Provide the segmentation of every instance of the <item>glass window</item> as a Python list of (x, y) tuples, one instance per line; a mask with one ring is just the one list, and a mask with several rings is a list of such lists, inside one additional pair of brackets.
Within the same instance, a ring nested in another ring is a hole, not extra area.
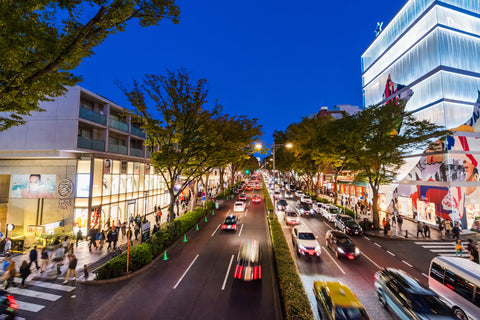
[(77, 173), (90, 173), (90, 167), (91, 161), (89, 160), (78, 160), (77, 163)]
[(442, 267), (436, 263), (433, 263), (430, 272), (430, 276), (437, 281), (443, 284), (444, 280), (444, 276), (445, 268)]
[(102, 179), (103, 181), (103, 159), (95, 159), (94, 162), (94, 174), (92, 190), (92, 197), (98, 197), (102, 195), (103, 184)]
[(474, 289), (474, 285), (468, 281), (450, 271), (451, 270), (446, 270), (445, 275), (445, 285), (449, 288), (453, 290), (458, 294), (463, 297), (468, 301), (472, 301), (473, 297)]
[(90, 174), (77, 174), (76, 187), (76, 197), (81, 198), (88, 198), (90, 194)]

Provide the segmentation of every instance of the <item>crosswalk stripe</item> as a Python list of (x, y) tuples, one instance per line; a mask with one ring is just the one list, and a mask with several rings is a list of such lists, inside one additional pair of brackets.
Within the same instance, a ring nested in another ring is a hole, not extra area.
[(427, 246), (427, 245), (421, 247), (425, 248), (429, 248), (427, 249), (434, 248), (441, 248), (454, 249), (455, 247), (455, 245), (453, 244), (449, 245), (445, 245), (431, 246)]
[[(27, 279), (26, 283), (30, 285), (46, 288), (51, 289), (62, 291), (69, 292), (73, 291), (76, 287), (72, 286), (64, 285), (48, 282), (39, 281), (35, 280), (32, 280), (28, 281)], [(21, 283), (21, 279), (17, 278), (13, 280), (17, 283)]]
[[(419, 241), (421, 242), (414, 242), (415, 244), (422, 245), (439, 245), (437, 244), (445, 245), (450, 244), (455, 245), (455, 242), (444, 242), (446, 241), (440, 242), (424, 241), (425, 242)], [(468, 244), (468, 242), (462, 242), (463, 245)]]
[(7, 292), (20, 295), (25, 296), (37, 298), (51, 301), (55, 301), (61, 298), (61, 297), (62, 296), (53, 294), (47, 293), (27, 289), (17, 288), (15, 287), (7, 290), (9, 291)]
[(16, 302), (19, 310), (23, 310), (33, 312), (37, 312), (44, 308), (45, 306), (27, 302), (22, 301), (15, 299)]
[[(454, 253), (446, 253), (444, 254), (440, 254), (441, 256), (454, 257), (460, 257), (458, 256)], [(462, 257), (465, 258), (469, 258), (468, 253), (466, 256), (465, 252)]]
[[(452, 250), (438, 249), (432, 249), (429, 251), (434, 252), (452, 252)], [(463, 249), (463, 253), (468, 253), (468, 251), (464, 250)], [(454, 248), (453, 251), (456, 251)]]

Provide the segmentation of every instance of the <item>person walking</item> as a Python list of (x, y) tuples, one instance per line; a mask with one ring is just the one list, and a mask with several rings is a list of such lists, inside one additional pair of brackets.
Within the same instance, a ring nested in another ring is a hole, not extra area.
[(455, 248), (456, 252), (455, 256), (456, 255), (457, 256), (463, 257), (463, 249), (462, 244), (460, 239), (459, 238), (456, 242)]
[(126, 227), (127, 223), (125, 222), (124, 222), (121, 227), (122, 240), (123, 239), (124, 239), (126, 235)]
[(21, 288), (24, 288), (25, 286), (25, 282), (26, 278), (30, 275), (31, 271), (30, 270), (30, 264), (25, 260), (24, 260), (20, 268), (20, 273), (22, 280), (21, 284)]
[(107, 245), (107, 250), (108, 252), (111, 248), (112, 238), (112, 229), (109, 229), (106, 237), (107, 239), (108, 247)]
[(33, 246), (35, 247), (31, 250), (29, 255), (30, 261), (29, 265), (28, 266), (30, 270), (32, 264), (35, 263), (37, 271), (40, 269), (38, 263), (38, 259), (37, 246)]
[(5, 244), (4, 251), (5, 254), (9, 254), (11, 249), (12, 244), (10, 239), (7, 236)]
[(62, 283), (64, 284), (68, 283), (69, 280), (71, 275), (73, 275), (73, 281), (77, 280), (76, 279), (76, 274), (75, 270), (77, 265), (77, 259), (75, 255), (76, 254), (72, 254), (70, 258), (70, 259), (67, 272), (66, 274), (65, 281)]
[(43, 247), (41, 253), (41, 258), (40, 273), (43, 273), (43, 271), (47, 270), (49, 263), (49, 257), (48, 252), (46, 248), (47, 247)]
[(441, 235), (441, 239), (444, 240), (445, 240), (445, 231), (444, 233), (445, 227), (445, 220), (443, 220), (439, 225), (439, 230)]
[(101, 252), (104, 246), (105, 240), (106, 237), (105, 234), (103, 230), (101, 230), (98, 235), (99, 243), (99, 249)]
[(80, 228), (77, 232), (76, 239), (76, 247), (78, 247), (78, 242), (83, 240), (83, 237), (81, 229)]
[(55, 246), (59, 245), (61, 240), (60, 241), (60, 236), (57, 236), (54, 241), (53, 244)]
[(473, 243), (473, 240), (472, 239), (468, 239), (467, 251), (468, 251), (470, 256), (470, 260), (474, 261), (472, 260), (474, 260), (473, 254), (473, 251), (475, 247)]
[(92, 252), (92, 248), (91, 250), (92, 244), (97, 250), (96, 237), (96, 233), (97, 233), (95, 229), (91, 229), (89, 235), (90, 239), (89, 246), (89, 251)]
[(113, 250), (117, 249), (116, 248), (116, 246), (118, 239), (118, 232), (116, 228), (114, 228), (116, 227), (112, 228), (112, 233), (111, 233), (113, 245)]
[(452, 229), (452, 225), (450, 220), (445, 220), (445, 232), (447, 240), (449, 237), (450, 239), (450, 232)]
[(423, 224), (422, 222), (418, 222), (417, 227), (417, 238), (419, 237), (419, 233), (421, 234), (424, 239), (425, 237), (425, 236), (423, 232), (424, 232)]
[(425, 237), (430, 238), (430, 228), (428, 224), (427, 223), (423, 223), (424, 238)]
[(70, 238), (68, 236), (64, 236), (66, 237), (63, 240), (62, 245), (63, 249), (63, 253), (66, 254), (68, 253), (68, 246), (70, 243)]
[(139, 232), (139, 228), (140, 229), (138, 224), (136, 224), (134, 228), (135, 238), (137, 240)]
[(402, 231), (403, 217), (400, 215), (398, 215), (397, 219), (398, 227), (400, 232)]
[(455, 240), (459, 240), (460, 238), (460, 227), (458, 222), (455, 222), (455, 224), (451, 231), (453, 235)]
[(16, 283), (15, 285), (14, 280), (16, 273), (16, 265), (14, 260), (11, 260), (5, 272), (4, 279), (5, 277), (6, 283), (5, 290), (7, 290), (10, 285), (13, 285), (15, 287), (16, 287)]

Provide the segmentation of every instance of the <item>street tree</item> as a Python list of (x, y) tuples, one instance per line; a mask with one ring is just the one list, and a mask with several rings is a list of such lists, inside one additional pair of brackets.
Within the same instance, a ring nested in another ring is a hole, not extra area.
[(377, 229), (379, 225), (379, 216), (378, 205), (379, 189), (381, 185), (391, 183), (396, 177), (400, 168), (405, 162), (405, 157), (424, 149), (436, 139), (446, 136), (449, 132), (438, 125), (427, 120), (416, 119), (412, 112), (405, 111), (405, 102), (401, 100), (393, 100), (383, 105), (379, 104), (368, 107), (353, 115), (345, 114), (342, 118), (332, 122), (329, 129), (336, 133), (337, 138), (333, 141), (349, 160), (349, 166), (359, 171), (358, 179), (365, 179), (372, 191), (373, 222)]
[(104, 41), (108, 36), (125, 30), (128, 22), (135, 19), (143, 27), (157, 25), (163, 19), (168, 19), (177, 24), (180, 12), (174, 0), (75, 0), (65, 1), (55, 0), (19, 1), (7, 0), (0, 3), (0, 132), (12, 127), (25, 124), (24, 118), (35, 111), (45, 111), (38, 106), (40, 101), (50, 101), (66, 92), (67, 87), (77, 84), (81, 79), (70, 72), (78, 66), (84, 58), (94, 54), (93, 49)]

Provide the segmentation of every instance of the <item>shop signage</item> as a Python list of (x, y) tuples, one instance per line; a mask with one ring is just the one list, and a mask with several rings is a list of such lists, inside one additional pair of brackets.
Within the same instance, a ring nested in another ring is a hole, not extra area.
[(34, 233), (44, 233), (45, 231), (44, 232), (44, 228), (43, 226), (33, 225), (29, 225), (27, 228), (27, 232)]
[(148, 220), (147, 222), (142, 224), (142, 230), (141, 236), (142, 238), (142, 242), (144, 242), (148, 239), (150, 238), (150, 223)]

